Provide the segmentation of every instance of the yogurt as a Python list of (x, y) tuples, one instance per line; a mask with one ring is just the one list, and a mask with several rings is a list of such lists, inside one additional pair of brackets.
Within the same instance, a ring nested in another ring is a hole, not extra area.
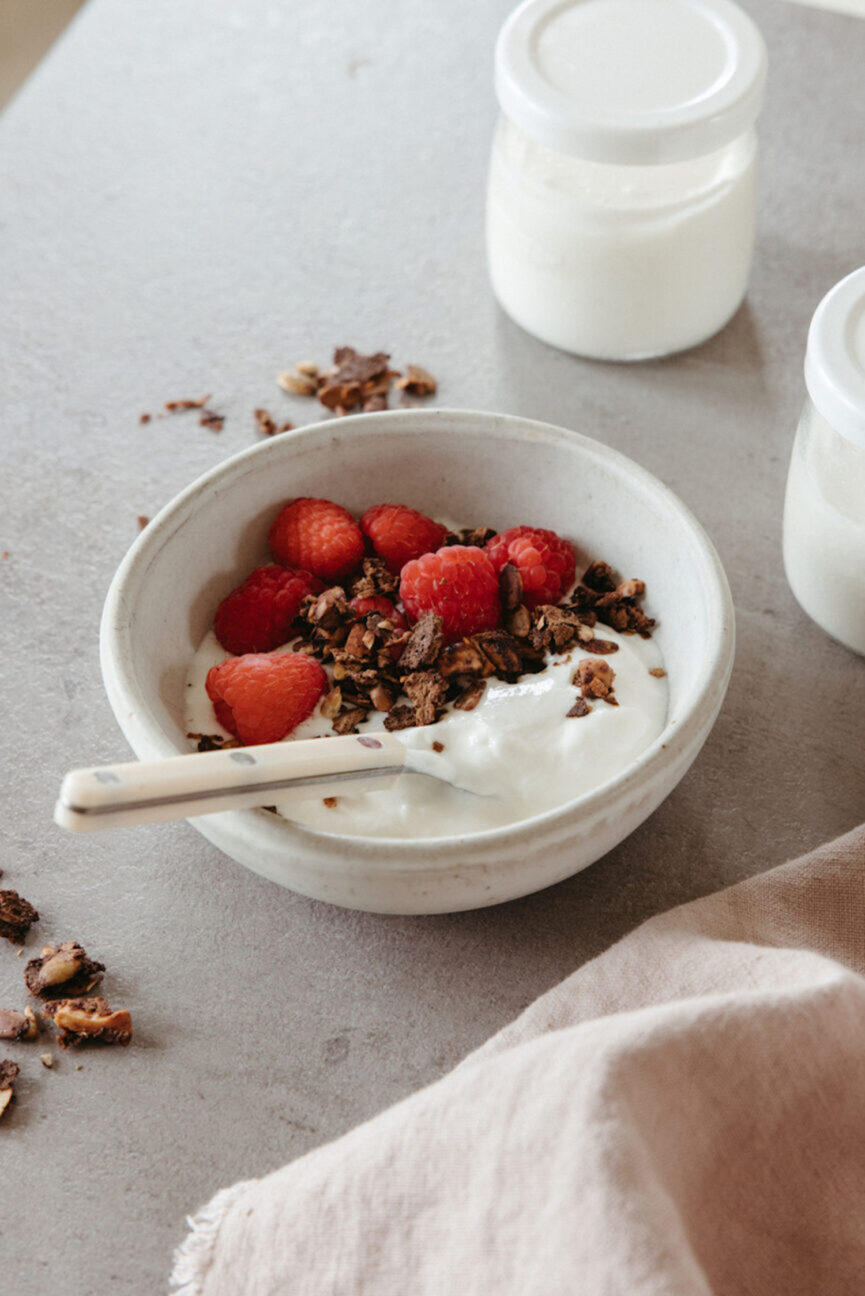
[[(398, 776), (387, 789), (340, 793), (334, 805), (326, 804), (319, 795), (285, 808), (285, 817), (316, 832), (386, 838), (423, 838), (465, 835), (514, 823), (555, 808), (597, 788), (618, 774), (659, 736), (666, 721), (668, 698), (667, 678), (650, 673), (662, 669), (662, 656), (654, 641), (623, 635), (603, 626), (603, 637), (619, 645), (617, 652), (604, 659), (614, 667), (617, 706), (593, 700), (591, 713), (583, 717), (566, 717), (578, 694), (570, 680), (576, 664), (585, 654), (578, 650), (552, 657), (544, 671), (510, 684), (491, 677), (478, 707), (468, 712), (449, 707), (437, 724), (396, 733), (409, 751), (412, 768), (434, 770), (437, 779), (410, 772)], [(186, 727), (189, 732), (229, 735), (217, 723), (205, 687), (206, 672), (228, 656), (212, 632), (204, 639), (190, 666), (186, 691)], [(291, 734), (288, 741), (332, 733), (331, 722), (318, 710)], [(359, 727), (361, 733), (383, 729), (384, 714), (374, 712)]]
[(630, 360), (670, 353), (698, 344), (720, 329), (736, 310), (746, 291), (755, 235), (756, 121), (761, 105), (766, 68), (765, 43), (751, 18), (729, 0), (526, 0), (506, 20), (496, 47), (496, 90), (502, 114), (493, 141), (487, 201), (487, 253), (492, 287), (504, 310), (523, 328), (554, 346), (596, 359)]

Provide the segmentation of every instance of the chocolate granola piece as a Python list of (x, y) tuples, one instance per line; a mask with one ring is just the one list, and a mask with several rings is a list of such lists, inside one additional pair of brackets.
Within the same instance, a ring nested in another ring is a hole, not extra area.
[(572, 607), (562, 607), (555, 605), (542, 605), (534, 610), (534, 625), (528, 641), (537, 649), (550, 648), (556, 652), (560, 652), (574, 645), (579, 639), (581, 629), (585, 629), (579, 611)]
[(370, 700), (374, 709), (381, 712), (387, 713), (392, 710), (396, 700), (398, 686), (390, 686), (386, 683), (378, 683), (370, 689)]
[(523, 666), (520, 643), (504, 630), (483, 631), (471, 636), (471, 642), (479, 648), (491, 667), (491, 673), (508, 682), (515, 682), (523, 672)]
[(403, 689), (414, 709), (415, 723), (420, 726), (435, 724), (443, 710), (447, 687), (441, 675), (434, 671), (421, 671), (410, 674), (403, 679)]
[(333, 722), (332, 728), (336, 734), (343, 735), (357, 732), (357, 726), (367, 718), (367, 709), (363, 707), (355, 707), (342, 712)]
[(451, 532), (447, 533), (443, 542), (445, 546), (459, 545), (466, 547), (475, 547), (482, 548), (498, 533), (494, 528), (486, 527), (464, 529), (457, 533)]
[(0, 934), (14, 944), (23, 944), (25, 936), (31, 925), (39, 919), (38, 911), (14, 890), (8, 889), (0, 889)]
[(199, 400), (194, 400), (190, 399), (170, 401), (165, 403), (165, 410), (172, 413), (204, 408), (211, 397), (210, 393)]
[(524, 639), (528, 637), (532, 628), (532, 621), (530, 612), (524, 604), (519, 604), (512, 612), (507, 612), (504, 618), (505, 626), (509, 633), (518, 639)]
[(351, 596), (355, 598), (368, 598), (380, 595), (391, 599), (396, 592), (399, 584), (399, 578), (390, 572), (384, 560), (378, 557), (365, 557), (362, 563), (361, 574), (352, 581), (350, 589)]
[(12, 1009), (0, 1009), (0, 1038), (17, 1040), (22, 1039), (32, 1040), (39, 1034), (39, 1022), (32, 1008), (27, 1007), (23, 1012)]
[(9, 1059), (0, 1061), (0, 1117), (4, 1114), (14, 1096), (14, 1085), (20, 1070), (19, 1065)]
[(435, 378), (421, 367), (413, 364), (408, 364), (404, 375), (398, 379), (395, 385), (398, 389), (416, 396), (423, 397), (434, 394), (438, 388)]
[(592, 709), (582, 697), (578, 697), (572, 707), (566, 714), (566, 718), (578, 717), (582, 717), (589, 714)]
[(220, 414), (213, 410), (205, 407), (199, 420), (199, 425), (215, 432), (221, 432), (225, 421), (225, 416)]
[(45, 1011), (53, 1018), (57, 1033), (57, 1042), (61, 1048), (78, 1047), (90, 1043), (127, 1046), (132, 1039), (132, 1026), (130, 1013), (126, 1010), (111, 1010), (107, 1001), (98, 997), (64, 999), (53, 1003)]
[(619, 646), (614, 642), (607, 640), (599, 639), (591, 635), (584, 637), (581, 635), (579, 641), (579, 646), (581, 650), (598, 655), (610, 655), (619, 651)]
[(278, 385), (285, 391), (295, 395), (310, 397), (315, 396), (318, 388), (317, 368), (315, 374), (303, 372), (298, 365), (296, 373), (285, 372), (280, 374), (277, 379)]
[(454, 701), (455, 708), (466, 711), (471, 711), (478, 705), (486, 688), (486, 681), (482, 679), (470, 682)]
[(359, 353), (352, 347), (344, 346), (334, 350), (333, 360), (336, 370), (336, 376), (343, 383), (349, 382), (362, 384), (379, 378), (388, 371), (389, 353), (376, 353), (366, 356)]
[(505, 612), (513, 612), (522, 605), (523, 589), (522, 575), (516, 565), (509, 562), (503, 566), (499, 575), (499, 588), (501, 605)]
[(471, 676), (486, 677), (492, 673), (490, 662), (473, 636), (448, 645), (442, 650), (438, 666), (439, 671), (444, 678), (450, 679), (456, 676)]
[(414, 707), (403, 704), (394, 707), (385, 717), (384, 726), (387, 731), (395, 731), (416, 726)]
[(617, 583), (611, 568), (606, 563), (593, 563), (584, 574), (583, 583), (575, 589), (571, 605), (581, 611), (591, 610), (601, 622), (624, 634), (637, 634), (648, 639), (655, 624), (637, 604), (645, 592), (644, 582), (633, 578)]
[(71, 995), (86, 993), (102, 980), (105, 965), (90, 959), (79, 942), (72, 941), (56, 946), (47, 945), (43, 948), (39, 957), (31, 960), (27, 963), (24, 974), (25, 983), (31, 994), (45, 1001), (56, 1000)]
[(319, 401), (334, 412), (345, 413), (368, 400), (387, 394), (392, 376), (388, 368), (389, 357), (385, 352), (363, 357), (351, 347), (340, 347), (334, 351), (334, 370), (317, 378), (317, 394)]
[(435, 665), (442, 650), (443, 641), (442, 618), (430, 610), (421, 617), (411, 631), (400, 659), (400, 670), (408, 673)]
[(585, 658), (579, 661), (572, 677), (572, 682), (580, 687), (584, 700), (590, 697), (601, 699), (614, 706), (619, 704), (613, 693), (614, 687), (615, 673), (607, 661)]
[(581, 583), (591, 591), (602, 594), (613, 591), (617, 585), (610, 565), (604, 562), (598, 561), (592, 563), (584, 572)]

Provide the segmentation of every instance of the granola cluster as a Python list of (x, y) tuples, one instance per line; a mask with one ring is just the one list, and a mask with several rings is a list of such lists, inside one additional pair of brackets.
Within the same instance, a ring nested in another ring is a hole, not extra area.
[[(353, 597), (394, 596), (398, 582), (379, 558), (366, 558), (361, 573), (346, 589), (338, 585), (304, 599), (296, 625), (303, 641), (295, 648), (331, 665), (334, 684), (320, 706), (336, 734), (354, 733), (373, 710), (385, 713), (384, 726), (388, 731), (437, 723), (449, 702), (462, 711), (476, 708), (491, 676), (510, 683), (543, 670), (549, 653), (588, 654), (577, 663), (572, 679), (580, 693), (568, 717), (589, 715), (594, 701), (616, 706), (613, 669), (604, 659), (619, 650), (617, 644), (598, 635), (598, 625), (649, 638), (654, 624), (638, 604), (644, 593), (643, 581), (616, 582), (607, 564), (592, 563), (566, 604), (540, 606), (531, 610), (524, 604), (520, 572), (507, 563), (499, 576), (504, 628), (475, 633), (449, 645), (444, 642), (441, 618), (429, 611), (409, 630), (401, 630), (376, 610), (359, 616), (348, 602)], [(453, 543), (484, 545), (492, 533), (482, 528), (453, 537)]]
[(362, 356), (350, 346), (335, 349), (332, 367), (321, 371), (314, 362), (300, 362), (293, 371), (280, 374), (278, 384), (291, 394), (315, 398), (334, 414), (343, 415), (353, 412), (374, 412), (387, 409), (392, 385), (405, 396), (425, 397), (434, 394), (437, 387), (436, 380), (420, 366), (408, 364), (404, 373), (389, 368), (390, 355), (382, 352)]
[[(46, 1021), (52, 1021), (56, 1031), (56, 1040), (61, 1049), (94, 1043), (127, 1046), (132, 1038), (131, 1015), (124, 1009), (112, 1011), (107, 1001), (99, 997), (84, 997), (102, 981), (105, 965), (92, 959), (77, 941), (69, 941), (56, 945), (45, 945), (38, 956), (28, 961), (24, 970), (24, 982), (30, 994), (40, 1001), (42, 1020), (29, 1004), (21, 1011), (14, 1008), (0, 1008), (0, 1039), (18, 1042), (29, 1042), (38, 1038)], [(0, 1118), (12, 1100), (14, 1084), (20, 1069), (17, 1063), (3, 1059), (0, 1063)], [(53, 1069), (54, 1057), (50, 1052), (39, 1054), (42, 1066)], [(27, 904), (15, 897), (19, 907)], [(34, 916), (32, 922), (39, 917), (28, 905)]]

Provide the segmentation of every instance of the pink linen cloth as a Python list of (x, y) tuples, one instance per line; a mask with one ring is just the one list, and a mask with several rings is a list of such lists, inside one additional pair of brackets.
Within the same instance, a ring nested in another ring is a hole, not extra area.
[(173, 1287), (188, 1296), (571, 1296), (854, 1296), (865, 1288), (865, 826), (801, 859), (649, 921), (548, 993), (446, 1077), (349, 1133), (261, 1180), (242, 1183), (221, 1193), (191, 1221), (192, 1232), (176, 1258)]

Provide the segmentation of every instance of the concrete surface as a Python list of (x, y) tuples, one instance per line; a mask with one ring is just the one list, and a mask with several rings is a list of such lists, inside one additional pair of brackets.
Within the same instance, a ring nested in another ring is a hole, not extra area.
[[(797, 608), (783, 580), (779, 548), (784, 476), (800, 402), (804, 338), (812, 308), (835, 280), (864, 261), (865, 26), (857, 20), (766, 0), (750, 4), (770, 45), (771, 83), (763, 124), (763, 191), (758, 254), (749, 302), (720, 337), (685, 357), (630, 368), (582, 362), (538, 345), (501, 317), (487, 291), (482, 246), (483, 181), (494, 108), (490, 85), (490, 49), (509, 0), (316, 3), (93, 0), (0, 121), (2, 535), (0, 644), (5, 752), (0, 840), (6, 879), (41, 910), (27, 953), (49, 939), (77, 938), (108, 965), (107, 996), (133, 1011), (137, 1039), (130, 1050), (60, 1057), (53, 1072), (39, 1066), (39, 1046), (8, 1045), (23, 1068), (18, 1101), (0, 1126), (6, 1187), (0, 1222), (0, 1271), (6, 1292), (134, 1296), (161, 1291), (185, 1213), (227, 1182), (268, 1172), (441, 1074), (537, 995), (649, 915), (768, 867), (865, 818), (865, 662), (826, 639)], [(279, 890), (233, 865), (185, 824), (74, 839), (52, 827), (52, 800), (66, 768), (127, 755), (99, 682), (96, 629), (105, 589), (138, 524), (205, 468), (254, 441), (253, 406), (302, 422), (318, 412), (274, 386), (280, 369), (346, 342), (424, 364), (441, 378), (440, 403), (504, 410), (579, 428), (635, 457), (676, 489), (714, 536), (731, 578), (740, 624), (738, 662), (726, 707), (696, 767), (647, 825), (598, 865), (552, 890), (491, 911), (431, 919), (384, 918), (340, 911)], [(218, 436), (186, 417), (139, 425), (139, 412), (206, 391), (228, 419)], [(6, 943), (0, 951), (0, 1003), (22, 1005), (21, 961)]]

